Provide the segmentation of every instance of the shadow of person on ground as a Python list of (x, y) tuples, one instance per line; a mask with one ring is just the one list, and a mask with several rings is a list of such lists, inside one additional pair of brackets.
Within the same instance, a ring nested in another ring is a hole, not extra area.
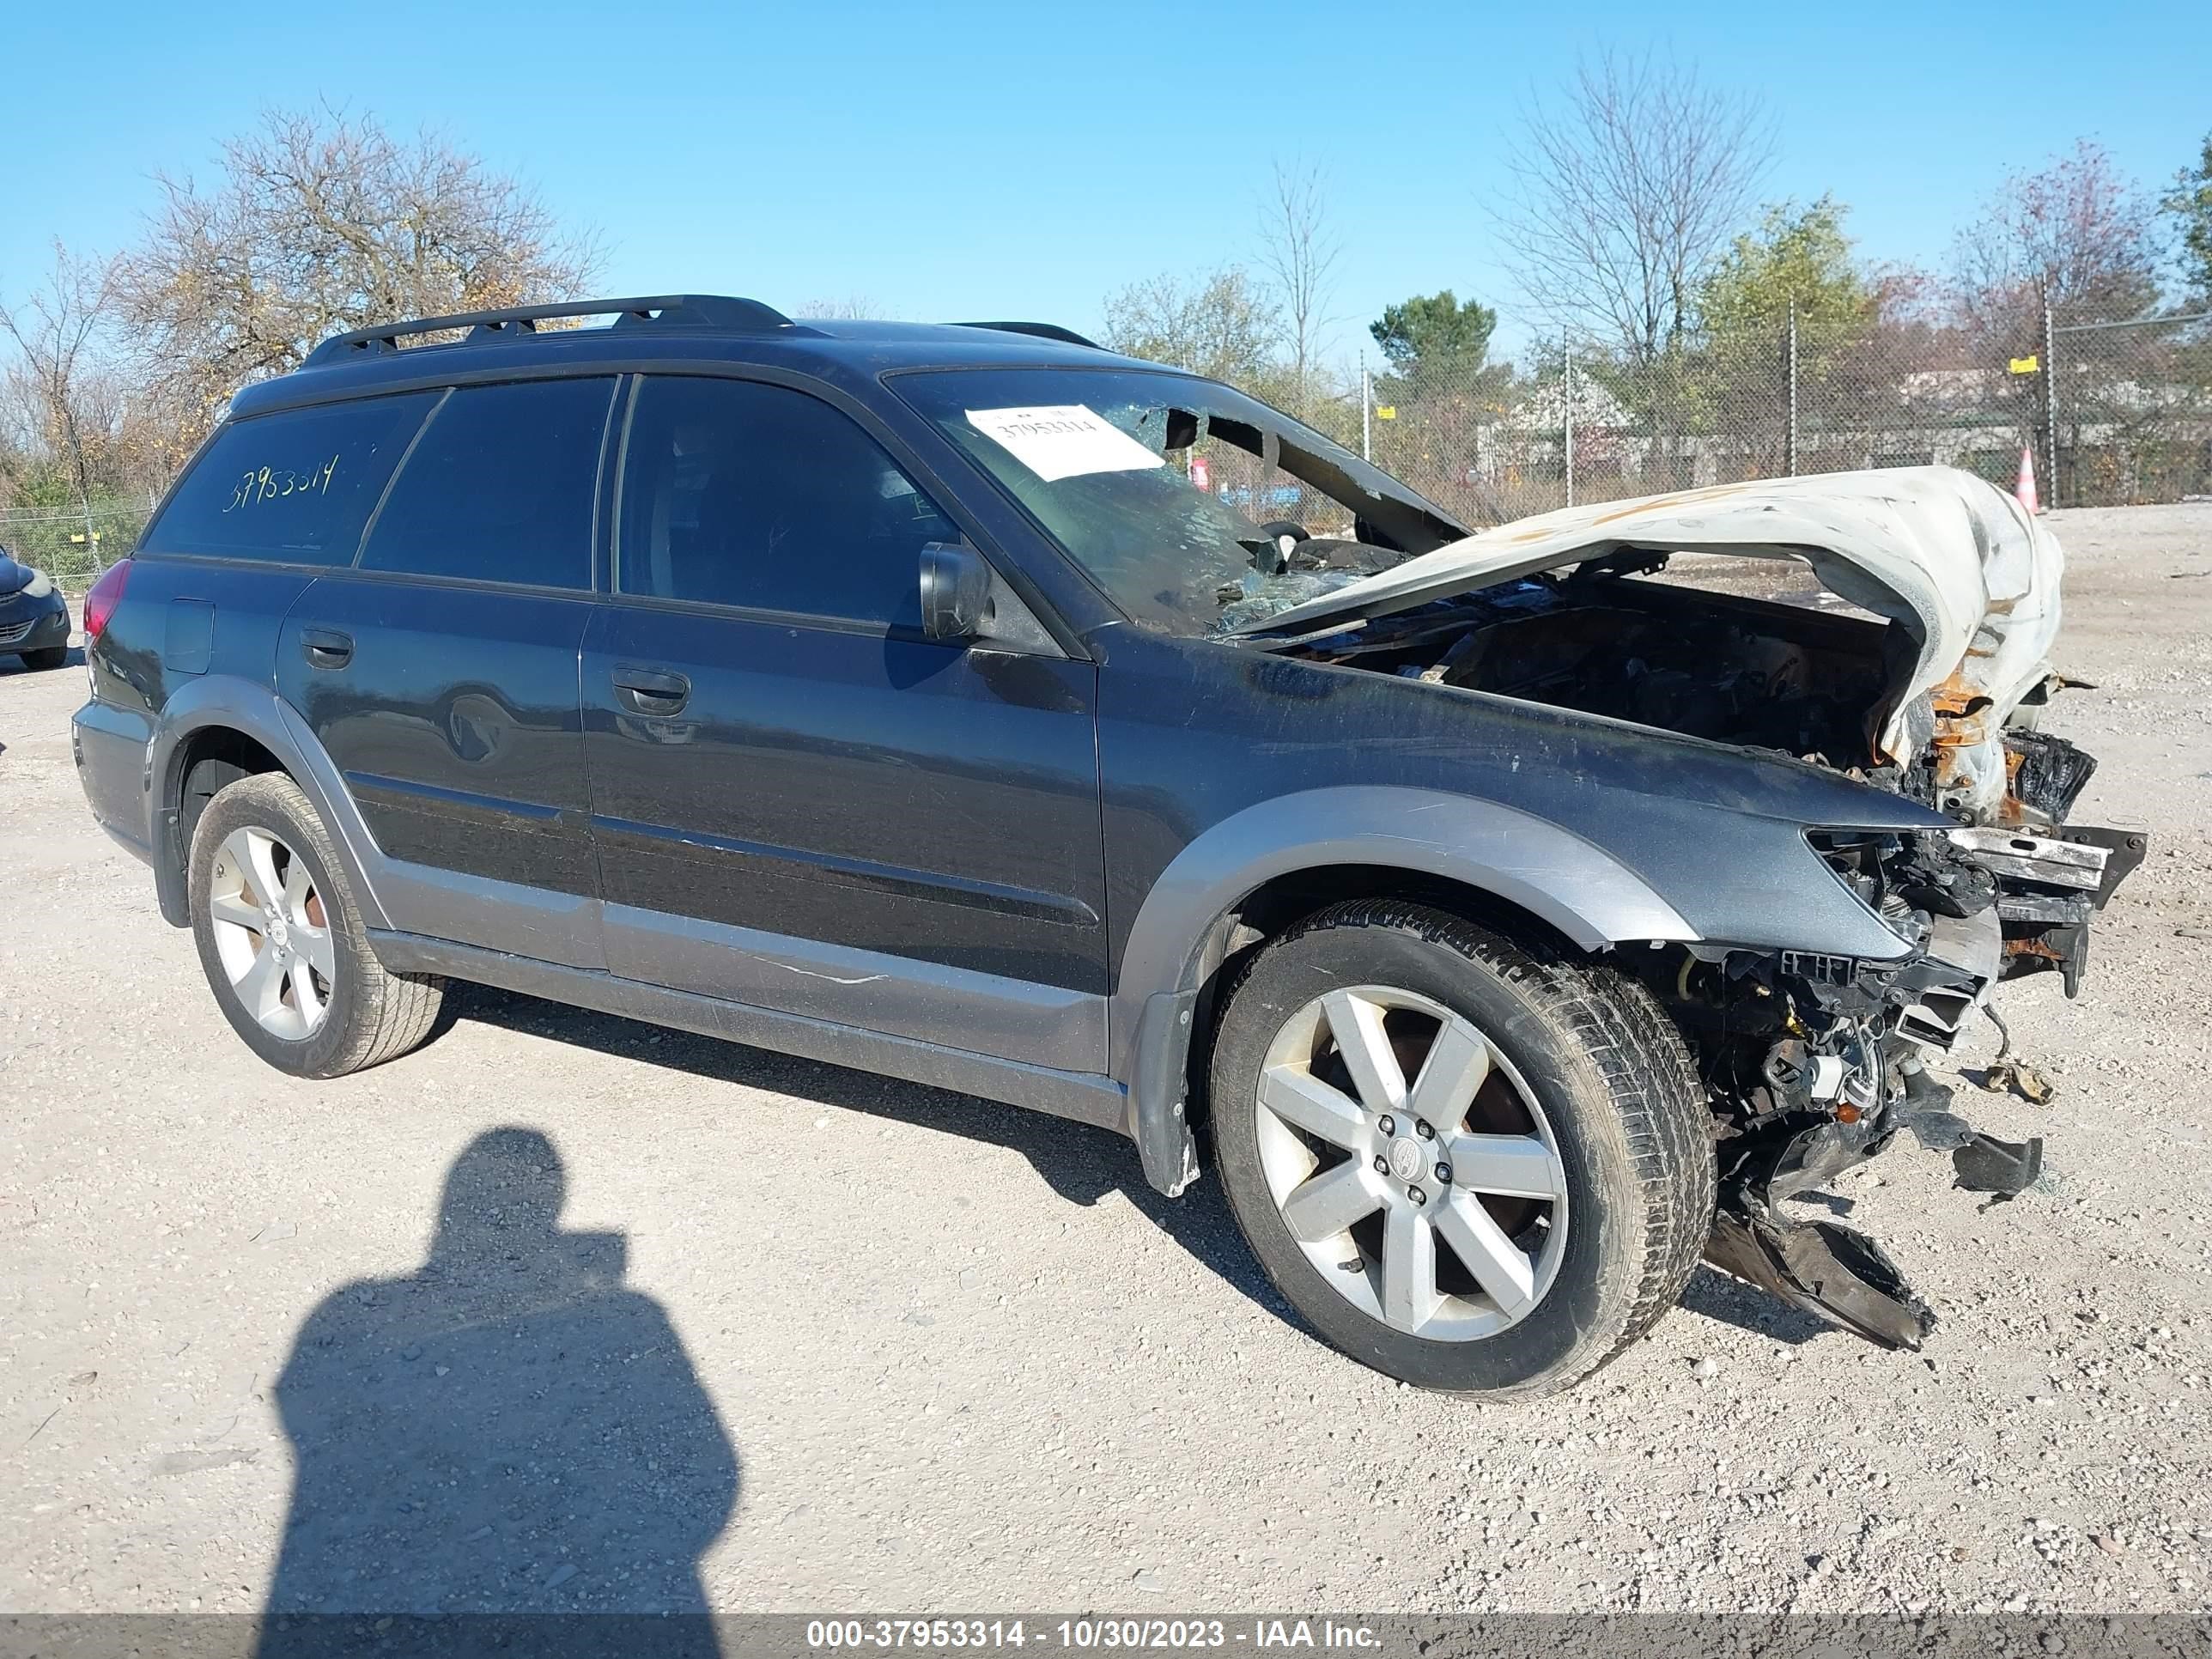
[(334, 1613), (422, 1614), (642, 1613), (690, 1616), (637, 1620), (624, 1644), (658, 1655), (716, 1652), (697, 1560), (732, 1513), (739, 1485), (737, 1455), (664, 1309), (650, 1297), (623, 1286), (624, 1236), (559, 1231), (564, 1170), (551, 1141), (536, 1130), (508, 1127), (479, 1135), (452, 1164), (427, 1261), (412, 1275), (349, 1283), (328, 1297), (303, 1324), (275, 1393), (297, 1471), (258, 1650), (264, 1657), (329, 1651)]
[[(481, 1022), (706, 1078), (760, 1089), (1007, 1147), (1020, 1153), (1060, 1198), (1089, 1208), (1116, 1191), (1208, 1269), (1277, 1316), (1296, 1322), (1296, 1315), (1263, 1274), (1235, 1226), (1218, 1181), (1208, 1176), (1176, 1199), (1164, 1198), (1146, 1182), (1133, 1143), (1110, 1130), (904, 1080), (648, 1024), (487, 987), (455, 983), (446, 1002), (449, 1018)], [(972, 1196), (955, 1192), (947, 1201), (964, 1208)]]

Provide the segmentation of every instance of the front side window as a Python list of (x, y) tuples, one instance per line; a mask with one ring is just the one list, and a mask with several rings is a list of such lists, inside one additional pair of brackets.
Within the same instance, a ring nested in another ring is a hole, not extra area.
[(330, 566), (351, 563), (364, 526), (397, 465), (439, 394), (422, 392), (276, 412), (233, 422), (218, 433), (179, 483), (144, 541), (145, 550)]
[(1317, 433), (1220, 384), (1176, 373), (1072, 367), (925, 371), (896, 374), (887, 382), (1014, 497), (1133, 619), (1169, 632), (1214, 635), (1258, 626), (1273, 613), (1451, 540), (1464, 531), (1409, 489)]
[(929, 542), (958, 539), (959, 529), (857, 423), (819, 399), (786, 387), (714, 377), (647, 377), (639, 387), (624, 447), (617, 557), (617, 588), (627, 593), (783, 612), (882, 627), (918, 627), (920, 550)]
[(592, 516), (602, 444), (615, 384), (612, 376), (459, 387), (433, 414), (376, 517), (360, 562), (363, 569), (490, 580), (587, 591), (592, 587)]

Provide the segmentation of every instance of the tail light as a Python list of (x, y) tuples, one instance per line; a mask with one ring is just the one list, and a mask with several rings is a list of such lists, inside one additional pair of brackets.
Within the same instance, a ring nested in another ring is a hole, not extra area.
[(105, 629), (115, 607), (124, 595), (131, 566), (127, 557), (110, 567), (96, 581), (88, 592), (82, 605), (82, 627), (88, 647), (97, 640)]

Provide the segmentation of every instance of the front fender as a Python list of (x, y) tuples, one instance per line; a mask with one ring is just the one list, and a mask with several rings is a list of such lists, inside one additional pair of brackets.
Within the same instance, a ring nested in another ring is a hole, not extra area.
[(1114, 996), (1112, 1032), (1118, 1076), (1132, 1078), (1137, 1034), (1146, 1000), (1156, 994), (1194, 988), (1201, 950), (1220, 917), (1265, 882), (1296, 872), (1354, 865), (1378, 866), (1452, 880), (1494, 895), (1528, 910), (1587, 950), (1631, 940), (1694, 941), (1701, 936), (1679, 912), (1627, 866), (1581, 836), (1510, 806), (1438, 791), (1396, 787), (1347, 786), (1305, 791), (1255, 804), (1216, 823), (1188, 845), (1164, 871), (1141, 905), (1122, 955)]

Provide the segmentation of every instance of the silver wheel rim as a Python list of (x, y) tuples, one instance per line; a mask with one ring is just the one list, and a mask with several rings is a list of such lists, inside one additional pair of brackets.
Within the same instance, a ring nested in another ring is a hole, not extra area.
[(1540, 1304), (1556, 1277), (1569, 1224), (1565, 1171), (1543, 1109), (1510, 1061), (1467, 1018), (1416, 992), (1364, 984), (1329, 992), (1309, 1003), (1283, 1025), (1268, 1048), (1256, 1095), (1258, 1142), (1262, 1172), (1286, 1230), (1327, 1283), (1359, 1310), (1399, 1331), (1431, 1340), (1472, 1341), (1492, 1336), (1522, 1321)]
[(289, 1042), (312, 1036), (327, 1016), (336, 960), (326, 909), (307, 864), (268, 830), (248, 826), (232, 832), (217, 848), (210, 878), (210, 912), (216, 949), (230, 987), (251, 1017), (266, 1031)]

